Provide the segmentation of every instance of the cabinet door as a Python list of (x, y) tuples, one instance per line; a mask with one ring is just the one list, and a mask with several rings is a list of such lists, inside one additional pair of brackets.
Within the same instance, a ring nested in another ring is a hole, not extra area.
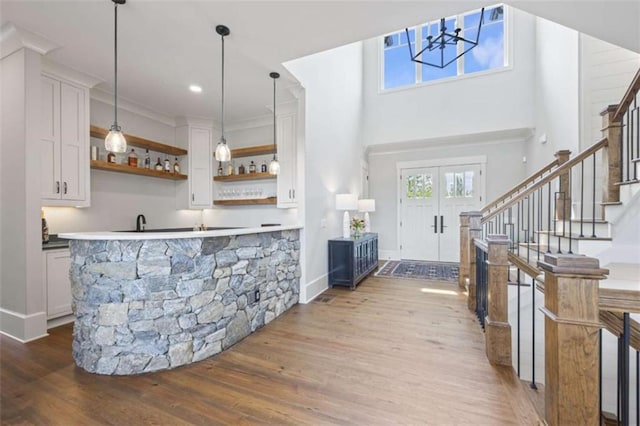
[(277, 148), (278, 160), (280, 164), (280, 172), (277, 179), (277, 206), (280, 208), (286, 208), (297, 207), (296, 181), (297, 177), (297, 164), (296, 160), (297, 150), (296, 125), (294, 113), (287, 115), (283, 115), (277, 118)]
[(60, 158), (60, 82), (42, 75), (41, 86), (41, 106), (42, 110), (41, 131), (41, 145), (40, 149), (41, 157), (41, 197), (44, 199), (60, 199), (61, 195)]
[(65, 315), (72, 314), (71, 301), (72, 303), (71, 289), (69, 277), (70, 259), (70, 254), (69, 250), (44, 251), (46, 262), (46, 283), (47, 305), (47, 318), (50, 319)]
[(190, 168), (189, 172), (190, 194), (189, 207), (194, 208), (207, 208), (211, 206), (212, 200), (213, 183), (211, 142), (212, 132), (210, 128), (190, 127), (189, 160)]
[(62, 82), (60, 86), (60, 117), (61, 161), (61, 191), (62, 199), (73, 200), (85, 200), (85, 195), (86, 163), (88, 163), (87, 147), (88, 143), (88, 128), (85, 115), (85, 90)]

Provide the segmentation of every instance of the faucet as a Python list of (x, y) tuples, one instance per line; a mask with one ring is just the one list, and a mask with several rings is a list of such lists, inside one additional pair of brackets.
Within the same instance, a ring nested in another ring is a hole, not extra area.
[(144, 232), (145, 227), (146, 223), (146, 219), (144, 215), (143, 214), (139, 214), (137, 217), (136, 222), (136, 232)]

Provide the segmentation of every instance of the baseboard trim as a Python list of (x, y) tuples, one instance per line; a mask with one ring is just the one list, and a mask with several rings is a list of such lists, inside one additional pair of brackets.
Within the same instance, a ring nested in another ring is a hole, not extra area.
[(307, 296), (305, 301), (299, 302), (304, 304), (309, 303), (325, 291), (327, 290), (328, 286), (328, 274), (325, 274), (308, 283), (305, 287)]
[(69, 314), (64, 316), (51, 319), (47, 321), (47, 329), (51, 329), (57, 327), (71, 323), (75, 321), (75, 317), (73, 314)]
[(27, 315), (0, 308), (0, 333), (22, 343), (26, 343), (47, 336), (46, 327), (47, 322), (46, 317), (46, 312), (39, 312)]

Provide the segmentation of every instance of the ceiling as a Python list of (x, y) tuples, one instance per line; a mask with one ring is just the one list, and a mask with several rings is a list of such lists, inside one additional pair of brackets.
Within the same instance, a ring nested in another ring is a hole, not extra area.
[[(266, 115), (272, 100), (272, 83), (268, 72), (277, 71), (283, 75), (279, 82), (278, 103), (294, 98), (289, 89), (299, 83), (281, 64), (287, 61), (437, 18), (491, 4), (480, 0), (456, 1), (251, 1), (129, 0), (119, 9), (119, 96), (124, 99), (170, 117), (183, 116), (217, 118), (220, 112), (220, 36), (213, 31), (216, 24), (226, 24), (232, 32), (225, 40), (226, 72), (226, 120), (235, 121)], [(113, 90), (113, 3), (109, 0), (51, 0), (43, 1), (21, 0), (0, 0), (1, 25), (8, 22), (38, 34), (60, 46), (46, 55), (53, 61), (102, 80), (95, 88), (111, 94)], [(620, 20), (635, 20), (635, 32), (640, 26), (640, 2), (587, 2), (579, 19), (575, 17), (575, 2), (511, 1), (517, 6), (543, 16), (547, 15), (562, 23), (563, 19), (592, 30), (617, 34), (608, 24), (620, 25)], [(601, 4), (621, 3), (632, 12), (604, 18)], [(188, 92), (189, 84), (200, 84), (203, 88), (201, 95)]]

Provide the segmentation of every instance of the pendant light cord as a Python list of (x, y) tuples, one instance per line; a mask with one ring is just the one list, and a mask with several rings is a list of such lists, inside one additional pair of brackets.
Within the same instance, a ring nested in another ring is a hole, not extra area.
[(118, 111), (117, 106), (117, 95), (118, 91), (117, 86), (117, 63), (118, 59), (117, 50), (117, 33), (118, 25), (117, 23), (118, 15), (117, 11), (118, 3), (114, 3), (115, 18), (114, 23), (115, 23), (114, 28), (114, 88), (114, 125), (116, 128), (119, 127), (117, 123), (117, 115)]
[(224, 88), (225, 66), (224, 68), (225, 60), (225, 52), (224, 39), (224, 35), (221, 35), (222, 45), (222, 72), (221, 76), (222, 86), (221, 91), (222, 95), (221, 110), (221, 138), (224, 143), (226, 143), (224, 136)]
[(274, 151), (273, 160), (276, 160), (276, 78), (273, 78), (273, 124), (273, 134)]

